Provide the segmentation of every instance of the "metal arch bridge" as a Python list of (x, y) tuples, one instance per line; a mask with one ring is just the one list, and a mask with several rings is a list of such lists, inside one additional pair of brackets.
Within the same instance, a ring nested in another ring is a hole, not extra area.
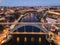
[(17, 30), (17, 29), (22, 27), (25, 26), (33, 26), (38, 28), (44, 32), (46, 32), (48, 31), (44, 28), (43, 28), (42, 24), (37, 24), (39, 23), (35, 24), (37, 23), (21, 23), (19, 24), (18, 24), (14, 27), (13, 31)]
[[(33, 26), (38, 28), (44, 32), (48, 32), (49, 31), (45, 28), (44, 28), (42, 24), (36, 23), (38, 24), (34, 23), (33, 24), (31, 23), (24, 23), (26, 22), (22, 23), (19, 24), (14, 27), (13, 31), (18, 30), (16, 29), (20, 28), (24, 26), (29, 26), (27, 25), (32, 26)], [(60, 15), (60, 13), (58, 13), (51, 11), (46, 11), (44, 15), (46, 15), (48, 13), (57, 14), (55, 15)], [(25, 16), (27, 14), (26, 12)]]
[[(13, 32), (14, 31), (21, 27), (29, 25), (29, 26), (33, 26), (38, 28), (44, 32), (48, 32), (47, 31), (42, 25), (43, 24), (37, 24), (39, 23), (35, 24), (37, 23), (31, 24), (32, 23), (26, 24), (28, 23), (24, 24), (25, 23), (21, 24), (20, 22), (20, 24), (15, 26), (13, 30), (9, 30)], [(48, 14), (46, 13), (51, 13), (55, 14), (60, 15), (60, 13), (58, 13), (50, 11), (46, 11), (44, 15)], [(23, 14), (17, 22), (23, 17), (25, 16)], [(26, 17), (27, 12), (25, 15)]]

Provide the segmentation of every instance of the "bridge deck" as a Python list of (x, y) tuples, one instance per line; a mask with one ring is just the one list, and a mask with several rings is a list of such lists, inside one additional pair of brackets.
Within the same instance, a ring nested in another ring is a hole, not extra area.
[(38, 32), (11, 32), (8, 34), (46, 34), (48, 33)]
[(10, 23), (4, 22), (6, 23), (1, 22), (3, 23), (0, 22), (0, 24), (60, 24), (60, 23), (46, 23), (34, 22), (20, 22), (16, 23), (12, 22)]

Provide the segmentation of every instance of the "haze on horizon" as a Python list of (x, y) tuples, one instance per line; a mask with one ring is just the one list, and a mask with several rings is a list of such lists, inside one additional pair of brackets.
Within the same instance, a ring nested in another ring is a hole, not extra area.
[(0, 5), (1, 6), (60, 6), (60, 0), (1, 0)]

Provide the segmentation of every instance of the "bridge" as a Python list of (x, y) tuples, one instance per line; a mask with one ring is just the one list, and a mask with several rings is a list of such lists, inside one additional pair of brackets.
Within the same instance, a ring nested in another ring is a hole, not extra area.
[(24, 24), (20, 23), (22, 24), (17, 24), (13, 30), (13, 31), (17, 30), (17, 29), (22, 27), (25, 26), (31, 26), (36, 27), (41, 30), (45, 32), (48, 31), (46, 29), (42, 27), (42, 24), (34, 23), (22, 23)]

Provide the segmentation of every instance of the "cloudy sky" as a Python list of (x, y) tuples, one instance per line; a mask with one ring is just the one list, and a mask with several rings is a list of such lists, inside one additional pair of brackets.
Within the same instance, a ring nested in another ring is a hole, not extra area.
[(60, 6), (60, 0), (1, 0), (0, 2), (0, 6)]

